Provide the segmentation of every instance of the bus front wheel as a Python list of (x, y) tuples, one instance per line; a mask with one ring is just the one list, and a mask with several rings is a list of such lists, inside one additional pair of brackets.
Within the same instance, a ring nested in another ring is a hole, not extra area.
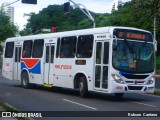
[(23, 72), (21, 76), (21, 83), (22, 87), (27, 89), (30, 88), (29, 77), (27, 73), (28, 72)]
[(85, 77), (81, 77), (80, 80), (79, 84), (80, 96), (83, 98), (87, 97), (88, 93), (87, 81)]

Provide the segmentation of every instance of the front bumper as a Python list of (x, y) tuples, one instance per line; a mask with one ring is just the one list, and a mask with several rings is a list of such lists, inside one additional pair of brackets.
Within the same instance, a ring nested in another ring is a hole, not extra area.
[(114, 80), (113, 84), (114, 84), (110, 91), (110, 93), (154, 93), (155, 86), (155, 82), (152, 82), (154, 83), (147, 85), (149, 84), (144, 85), (140, 84), (142, 85), (130, 84), (122, 84), (116, 83)]

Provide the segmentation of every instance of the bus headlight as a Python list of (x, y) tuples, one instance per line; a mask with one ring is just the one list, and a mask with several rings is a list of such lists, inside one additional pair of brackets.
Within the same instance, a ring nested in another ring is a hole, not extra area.
[(147, 84), (152, 84), (155, 80), (155, 78), (153, 76), (148, 82)]
[(115, 74), (112, 74), (112, 76), (117, 83), (125, 84), (124, 83), (124, 82), (119, 75)]

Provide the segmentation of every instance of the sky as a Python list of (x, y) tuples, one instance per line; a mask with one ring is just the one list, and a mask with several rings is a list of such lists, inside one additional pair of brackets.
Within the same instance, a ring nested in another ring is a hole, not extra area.
[[(40, 11), (44, 8), (45, 8), (49, 5), (53, 5), (55, 4), (62, 5), (66, 2), (68, 2), (68, 0), (37, 0), (37, 5), (27, 4), (23, 4), (22, 5), (21, 0), (19, 0), (19, 1), (11, 5), (12, 7), (13, 5), (15, 10), (14, 15), (14, 20), (15, 24), (19, 26), (20, 30), (22, 30), (25, 26), (27, 22), (28, 16), (24, 16), (24, 12), (26, 14), (28, 14), (32, 12), (38, 13)], [(75, 2), (75, 3), (79, 3), (84, 5), (87, 9), (96, 13), (110, 13), (111, 11), (112, 6), (115, 0), (71, 0)], [(0, 0), (0, 7), (1, 5), (1, 4), (5, 2), (9, 2), (11, 3), (15, 1), (18, 1), (16, 0)], [(131, 1), (129, 0), (121, 0), (124, 2)], [(72, 6), (72, 3), (71, 4)]]

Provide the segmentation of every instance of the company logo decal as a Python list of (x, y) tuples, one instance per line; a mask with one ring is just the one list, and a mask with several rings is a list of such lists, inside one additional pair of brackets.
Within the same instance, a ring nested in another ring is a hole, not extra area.
[(41, 61), (38, 59), (21, 59), (21, 71), (22, 69), (26, 69), (30, 72), (28, 73), (41, 74)]
[(55, 68), (58, 69), (72, 69), (72, 65), (55, 65)]
[(124, 88), (121, 86), (116, 86), (116, 89), (121, 90)]

